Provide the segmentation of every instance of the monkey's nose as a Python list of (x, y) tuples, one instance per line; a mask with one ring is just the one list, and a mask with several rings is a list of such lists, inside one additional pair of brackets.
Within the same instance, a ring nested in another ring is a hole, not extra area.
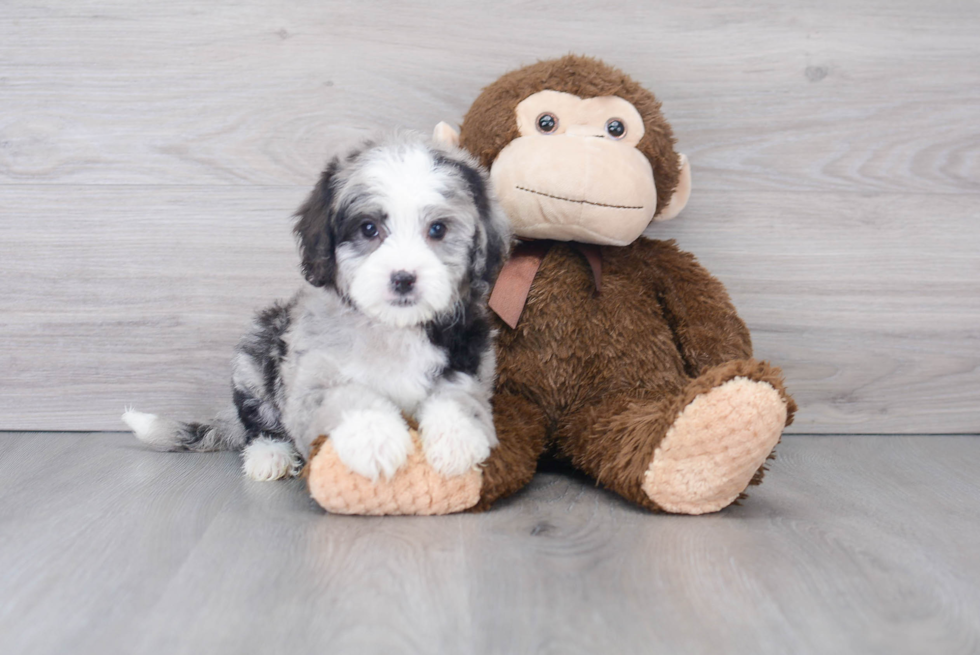
[(400, 295), (404, 295), (412, 291), (418, 277), (413, 273), (403, 270), (392, 273), (390, 281), (392, 289)]
[(587, 137), (602, 137), (605, 135), (596, 126), (588, 125), (580, 125), (574, 124), (566, 126), (565, 132), (566, 136)]

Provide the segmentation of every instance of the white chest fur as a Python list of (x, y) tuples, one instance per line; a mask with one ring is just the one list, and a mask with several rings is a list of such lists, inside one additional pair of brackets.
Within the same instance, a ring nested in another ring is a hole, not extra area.
[(421, 328), (394, 329), (386, 326), (383, 330), (371, 330), (360, 335), (341, 367), (341, 374), (352, 381), (366, 385), (390, 399), (402, 409), (410, 414), (414, 413), (418, 405), (430, 392), (439, 373), (446, 364), (445, 352), (433, 346)]
[(310, 290), (299, 295), (293, 310), (293, 323), (287, 337), (289, 352), (282, 369), (283, 380), (290, 394), (303, 395), (343, 384), (358, 384), (386, 397), (407, 413), (414, 414), (420, 402), (429, 395), (439, 374), (446, 364), (446, 352), (432, 345), (423, 329), (418, 327), (398, 328), (380, 324), (351, 309), (330, 294)]

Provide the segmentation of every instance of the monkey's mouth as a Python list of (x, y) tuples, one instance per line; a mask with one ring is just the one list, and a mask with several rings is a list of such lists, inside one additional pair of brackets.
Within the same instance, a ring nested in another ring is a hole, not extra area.
[(633, 210), (643, 209), (643, 206), (626, 206), (602, 203), (576, 199), (567, 198), (538, 191), (515, 185), (515, 188), (525, 192), (550, 198), (578, 204), (584, 204), (606, 208)]

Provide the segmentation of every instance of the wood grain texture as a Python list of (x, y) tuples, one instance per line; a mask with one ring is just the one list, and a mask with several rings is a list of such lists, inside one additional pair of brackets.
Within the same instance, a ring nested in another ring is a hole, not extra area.
[[(300, 282), (287, 216), (306, 191), (295, 187), (143, 187), (123, 186), (74, 186), (70, 201), (39, 186), (33, 199), (0, 187), (0, 213), (16, 219), (0, 224), (0, 258), (3, 262), (0, 330), (5, 356), (0, 382), (5, 427), (51, 429), (62, 426), (119, 429), (118, 417), (125, 404), (182, 418), (206, 418), (229, 402), (230, 354), (255, 309), (291, 292)], [(908, 432), (917, 426), (935, 432), (970, 432), (980, 428), (980, 260), (975, 253), (980, 231), (973, 197), (905, 195), (897, 210), (895, 198), (773, 192), (706, 191), (693, 199), (685, 219), (651, 227), (650, 236), (676, 239), (724, 281), (753, 332), (756, 355), (782, 365), (801, 408), (793, 431), (810, 433), (849, 432)], [(920, 233), (919, 216), (933, 210), (943, 228)], [(738, 198), (722, 215), (714, 208)]]
[(758, 354), (783, 366), (802, 408), (793, 430), (801, 432), (975, 432), (980, 429), (980, 204), (980, 40), (980, 13), (961, 2), (805, 1), (748, 5), (720, 0), (662, 5), (623, 2), (497, 3), (492, 9), (465, 2), (233, 2), (57, 3), (14, 0), (0, 5), (0, 427), (15, 429), (115, 429), (121, 405), (203, 418), (227, 401), (228, 358), (253, 309), (291, 291), (297, 280), (288, 219), (329, 155), (379, 129), (398, 126), (427, 130), (439, 120), (458, 121), (481, 87), (509, 68), (569, 51), (592, 53), (620, 66), (657, 92), (696, 173), (693, 200), (681, 217), (648, 233), (678, 239), (726, 283), (753, 332)]
[(743, 4), (723, 1), (664, 4), (579, 1), (557, 8), (551, 3), (502, 2), (490, 9), (477, 3), (303, 2), (284, 4), (263, 1), (200, 3), (156, 0), (135, 6), (121, 1), (92, 3), (5, 2), (1, 13), (0, 66), (5, 109), (0, 125), (3, 158), (0, 179), (10, 182), (184, 184), (309, 184), (336, 143), (394, 125), (429, 130), (440, 120), (459, 120), (480, 88), (510, 68), (570, 51), (594, 54), (620, 66), (657, 91), (704, 188), (835, 189), (969, 193), (980, 191), (980, 136), (974, 119), (980, 98), (976, 35), (980, 17), (963, 3), (872, 0)]
[(583, 481), (555, 473), (539, 474), (530, 488), (486, 514), (423, 518), (329, 516), (313, 505), (299, 482), (255, 483), (242, 478), (236, 454), (165, 454), (147, 451), (128, 435), (3, 434), (0, 438), (0, 629), (5, 653), (223, 653), (227, 652), (434, 653), (863, 653), (974, 653), (980, 646), (980, 562), (977, 558), (980, 437), (787, 437), (766, 480), (743, 505), (700, 518), (648, 514)]

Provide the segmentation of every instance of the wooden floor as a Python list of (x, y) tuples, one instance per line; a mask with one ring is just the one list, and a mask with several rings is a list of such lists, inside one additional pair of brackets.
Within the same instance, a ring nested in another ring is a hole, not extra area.
[(164, 454), (148, 451), (127, 434), (2, 434), (0, 453), (0, 653), (358, 653), (795, 653), (978, 653), (980, 643), (980, 437), (786, 437), (766, 482), (741, 506), (704, 517), (653, 516), (564, 473), (539, 474), (530, 488), (486, 514), (425, 518), (371, 518), (328, 516), (311, 504), (300, 482), (255, 483), (241, 477), (235, 454)]

